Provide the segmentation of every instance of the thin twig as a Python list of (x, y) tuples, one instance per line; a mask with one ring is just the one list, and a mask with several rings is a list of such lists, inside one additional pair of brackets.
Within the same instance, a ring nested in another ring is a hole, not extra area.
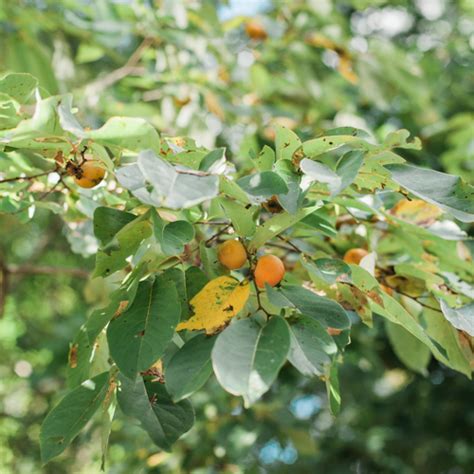
[(30, 180), (43, 176), (50, 174), (57, 171), (57, 167), (52, 170), (40, 173), (35, 175), (27, 176), (21, 176), (10, 178), (2, 179), (0, 180), (0, 184), (2, 184), (8, 182), (21, 181), (25, 180)]
[(277, 235), (276, 237), (281, 240), (288, 244), (289, 246), (293, 248), (295, 252), (305, 255), (307, 255), (307, 253), (298, 248), (291, 240), (286, 238), (281, 235)]
[(250, 277), (253, 283), (255, 289), (257, 301), (257, 306), (258, 304), (257, 311), (261, 310), (265, 313), (268, 318), (272, 315), (263, 307), (261, 299), (260, 290), (256, 282), (254, 273), (255, 267), (254, 262), (252, 256), (249, 252), (244, 242), (240, 239), (242, 244), (244, 247), (249, 264), (250, 270)]
[(230, 223), (226, 221), (227, 222), (209, 221), (196, 221), (195, 224), (204, 225), (217, 225), (215, 226), (224, 225), (229, 225)]
[(52, 275), (65, 274), (73, 276), (78, 278), (82, 278), (86, 279), (89, 278), (90, 274), (88, 271), (78, 268), (56, 267), (52, 266), (34, 265), (25, 264), (23, 265), (10, 265), (4, 268), (4, 273), (15, 275)]
[(154, 41), (152, 37), (146, 37), (144, 39), (125, 64), (119, 68), (100, 78), (86, 86), (86, 93), (89, 94), (97, 95), (104, 90), (132, 73), (138, 73), (143, 72), (143, 68), (138, 68), (137, 66), (145, 50), (149, 48)]
[(227, 231), (231, 226), (231, 224), (227, 224), (226, 226), (221, 229), (215, 234), (205, 241), (205, 245), (208, 246), (214, 240), (218, 239), (220, 235), (221, 235)]

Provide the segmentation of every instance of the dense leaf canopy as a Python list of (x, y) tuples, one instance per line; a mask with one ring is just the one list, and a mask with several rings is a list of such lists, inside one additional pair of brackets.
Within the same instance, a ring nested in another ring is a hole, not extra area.
[[(474, 333), (474, 281), (473, 94), (469, 94), (474, 46), (474, 12), (471, 2), (358, 0), (225, 2), (145, 1), (19, 1), (0, 4), (0, 472), (90, 473), (95, 472), (237, 473), (258, 472), (365, 472), (369, 473), (472, 472)], [(232, 240), (243, 258), (222, 259), (219, 246)]]

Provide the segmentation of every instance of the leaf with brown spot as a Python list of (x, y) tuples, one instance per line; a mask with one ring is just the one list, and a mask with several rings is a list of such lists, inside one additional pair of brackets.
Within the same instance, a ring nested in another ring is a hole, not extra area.
[(205, 330), (207, 334), (211, 334), (217, 331), (231, 319), (237, 315), (244, 306), (250, 294), (250, 286), (248, 281), (240, 282), (234, 278), (227, 276), (221, 276), (212, 280), (197, 294), (191, 299), (190, 304), (194, 312), (193, 316), (188, 320), (180, 323), (177, 328), (178, 332), (185, 329), (192, 330)]

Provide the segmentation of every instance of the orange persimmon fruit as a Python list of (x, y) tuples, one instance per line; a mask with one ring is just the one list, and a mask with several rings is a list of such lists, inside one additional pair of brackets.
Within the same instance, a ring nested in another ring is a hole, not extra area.
[(266, 283), (273, 287), (279, 283), (283, 279), (285, 272), (285, 267), (281, 259), (273, 255), (264, 255), (258, 259), (254, 272), (255, 282), (259, 288), (264, 288)]
[(77, 185), (83, 188), (92, 188), (96, 186), (104, 179), (105, 173), (105, 169), (99, 165), (97, 161), (93, 160), (86, 160), (81, 164), (75, 167), (74, 172), (74, 180)]
[(218, 259), (220, 263), (228, 269), (233, 270), (241, 268), (245, 263), (247, 259), (247, 254), (245, 249), (243, 245), (240, 241), (236, 240), (227, 240), (219, 246), (218, 251)]

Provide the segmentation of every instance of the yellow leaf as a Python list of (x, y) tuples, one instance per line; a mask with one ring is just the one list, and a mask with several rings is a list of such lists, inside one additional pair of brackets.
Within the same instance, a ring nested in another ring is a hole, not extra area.
[(244, 306), (250, 294), (250, 286), (248, 281), (240, 282), (234, 278), (227, 276), (222, 276), (209, 281), (202, 290), (191, 299), (190, 304), (194, 312), (190, 319), (181, 323), (177, 327), (178, 332), (185, 329), (192, 330), (205, 330), (207, 334), (212, 334), (221, 327), (238, 314)]
[(432, 223), (442, 214), (442, 210), (436, 206), (419, 199), (410, 200), (404, 199), (400, 201), (392, 208), (391, 213), (402, 219), (415, 224), (422, 225), (428, 225)]

